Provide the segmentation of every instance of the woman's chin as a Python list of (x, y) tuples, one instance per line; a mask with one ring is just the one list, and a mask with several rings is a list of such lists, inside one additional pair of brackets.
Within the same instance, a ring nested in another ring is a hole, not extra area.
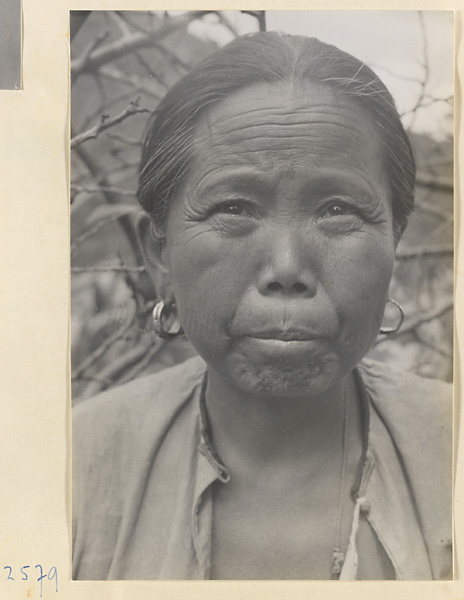
[(227, 380), (247, 395), (266, 398), (280, 398), (284, 399), (321, 396), (335, 386), (346, 374), (342, 364), (333, 355), (318, 362), (313, 361), (302, 364), (296, 364), (290, 361), (271, 364), (262, 364), (244, 363), (232, 365), (227, 374)]

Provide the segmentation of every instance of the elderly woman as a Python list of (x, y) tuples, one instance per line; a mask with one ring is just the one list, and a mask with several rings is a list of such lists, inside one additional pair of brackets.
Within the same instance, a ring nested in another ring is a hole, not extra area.
[(160, 104), (147, 130), (140, 172), (139, 198), (148, 215), (140, 219), (139, 232), (148, 266), (163, 299), (154, 310), (155, 332), (165, 337), (184, 331), (200, 356), (175, 367), (108, 392), (78, 406), (74, 427), (74, 578), (83, 579), (435, 579), (451, 577), (451, 510), (450, 389), (446, 384), (403, 373), (364, 358), (381, 329), (397, 245), (413, 206), (415, 167), (410, 145), (391, 97), (379, 78), (356, 58), (315, 39), (262, 32), (236, 40), (212, 56), (177, 83)]

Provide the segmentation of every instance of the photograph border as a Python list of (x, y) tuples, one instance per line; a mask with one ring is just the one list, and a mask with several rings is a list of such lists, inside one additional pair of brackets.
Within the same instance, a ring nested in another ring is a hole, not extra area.
[[(2, 202), (0, 271), (4, 274), (0, 289), (1, 343), (0, 379), (4, 406), (0, 443), (5, 468), (0, 495), (0, 526), (3, 561), (0, 565), (0, 596), (21, 600), (25, 597), (76, 600), (170, 598), (190, 600), (268, 598), (283, 600), (324, 599), (363, 600), (378, 596), (400, 600), (461, 600), (464, 596), (460, 565), (464, 559), (464, 514), (463, 445), (456, 436), (463, 428), (460, 342), (464, 335), (463, 265), (462, 222), (460, 204), (461, 158), (463, 150), (461, 109), (462, 83), (457, 76), (455, 131), (455, 310), (456, 320), (454, 361), (455, 371), (455, 528), (455, 580), (451, 582), (358, 582), (282, 581), (246, 582), (70, 581), (71, 517), (70, 374), (69, 281), (69, 104), (69, 10), (153, 10), (153, 0), (40, 0), (23, 0), (24, 43), (23, 62), (23, 90), (21, 94), (0, 93), (1, 169), (0, 196), (8, 201)], [(358, 9), (456, 10), (456, 52), (458, 73), (463, 70), (464, 52), (462, 41), (464, 2), (451, 2), (438, 6), (438, 2), (374, 2), (306, 2), (293, 0), (291, 8), (302, 10)], [(213, 2), (164, 2), (161, 8), (186, 9), (215, 7)], [(289, 9), (275, 3), (255, 3), (257, 9)], [(28, 565), (30, 576), (25, 580), (20, 571)], [(56, 583), (51, 568), (58, 572)]]

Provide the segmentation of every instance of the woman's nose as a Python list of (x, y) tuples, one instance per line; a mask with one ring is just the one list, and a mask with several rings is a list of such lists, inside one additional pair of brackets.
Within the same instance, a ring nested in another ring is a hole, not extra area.
[(275, 232), (267, 247), (262, 270), (259, 277), (258, 284), (259, 291), (265, 295), (288, 295), (312, 297), (316, 294), (317, 281), (313, 266), (313, 261), (309, 253), (309, 245), (307, 240), (301, 239), (297, 232), (293, 231), (288, 234), (281, 232)]

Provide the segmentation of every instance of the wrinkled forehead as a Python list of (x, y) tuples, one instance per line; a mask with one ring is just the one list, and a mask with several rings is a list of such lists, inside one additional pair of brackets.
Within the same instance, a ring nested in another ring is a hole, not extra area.
[(233, 142), (235, 133), (239, 139), (244, 129), (261, 127), (260, 133), (266, 135), (266, 130), (276, 126), (296, 131), (303, 125), (327, 127), (327, 134), (330, 134), (330, 127), (351, 127), (351, 133), (356, 139), (378, 137), (378, 133), (374, 124), (364, 108), (355, 99), (347, 98), (337, 91), (322, 84), (295, 85), (288, 82), (271, 84), (255, 84), (244, 88), (221, 101), (205, 112), (197, 124), (196, 133), (196, 142), (211, 141), (212, 137), (229, 134)]
[(388, 185), (384, 165), (383, 148), (378, 131), (371, 117), (357, 100), (344, 97), (339, 93), (321, 84), (293, 85), (289, 83), (274, 84), (258, 84), (242, 89), (215, 105), (202, 116), (197, 126), (194, 145), (193, 173), (200, 177), (210, 171), (247, 164), (266, 170), (285, 171), (311, 167), (328, 170), (341, 167), (371, 178), (373, 185)]

